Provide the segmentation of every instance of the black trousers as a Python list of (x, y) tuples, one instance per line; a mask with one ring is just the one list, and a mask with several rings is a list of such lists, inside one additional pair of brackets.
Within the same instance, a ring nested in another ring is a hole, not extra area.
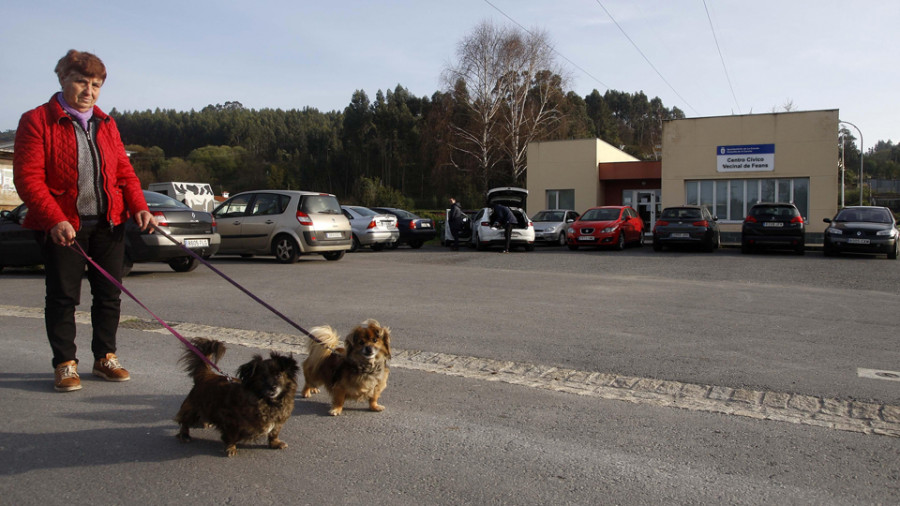
[(512, 230), (513, 227), (511, 223), (505, 223), (504, 228), (505, 248), (504, 251), (509, 251), (510, 249)]
[[(54, 369), (58, 364), (71, 360), (77, 360), (75, 339), (76, 335), (75, 308), (80, 304), (82, 280), (87, 265), (87, 277), (90, 284), (92, 297), (91, 315), (92, 333), (91, 349), (96, 360), (116, 351), (116, 336), (120, 314), (121, 290), (90, 264), (77, 250), (53, 243), (47, 234), (37, 233), (44, 254), (46, 291), (45, 306), (45, 325), (53, 356), (52, 362)], [(76, 240), (91, 258), (117, 280), (121, 281), (124, 259), (124, 224), (111, 228), (108, 222), (86, 220), (76, 235)]]

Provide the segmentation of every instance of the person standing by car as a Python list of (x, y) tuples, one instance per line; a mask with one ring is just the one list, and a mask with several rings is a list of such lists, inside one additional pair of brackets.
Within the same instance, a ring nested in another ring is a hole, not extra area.
[[(54, 68), (63, 91), (55, 93), (48, 102), (23, 114), (16, 133), (14, 152), (14, 181), (18, 194), (29, 210), (22, 225), (35, 231), (42, 248), (46, 276), (45, 325), (52, 352), (55, 390), (65, 392), (81, 389), (81, 382), (77, 371), (75, 309), (80, 302), (81, 282), (87, 261), (73, 246), (76, 242), (99, 265), (117, 280), (121, 280), (124, 261), (124, 221), (131, 215), (142, 231), (157, 222), (149, 211), (138, 179), (125, 151), (115, 121), (94, 105), (107, 76), (105, 65), (93, 54), (70, 49)], [(91, 265), (87, 274), (93, 298), (91, 309), (93, 366), (92, 373), (109, 381), (128, 381), (131, 375), (120, 364), (116, 355), (116, 336), (120, 313), (120, 289)]]
[(448, 215), (448, 223), (453, 240), (452, 249), (454, 251), (458, 251), (459, 247), (459, 237), (464, 225), (464, 214), (459, 203), (452, 197), (449, 199), (450, 205), (451, 203)]
[(493, 213), (493, 222), (504, 228), (505, 246), (501, 253), (508, 253), (510, 248), (512, 229), (518, 222), (514, 214), (507, 206), (495, 202), (492, 209)]

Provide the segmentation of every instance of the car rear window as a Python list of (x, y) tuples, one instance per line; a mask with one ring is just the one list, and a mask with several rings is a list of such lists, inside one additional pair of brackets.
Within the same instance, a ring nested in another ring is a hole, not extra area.
[(772, 205), (770, 206), (756, 206), (752, 207), (749, 214), (755, 218), (769, 219), (772, 220), (790, 219), (799, 216), (799, 212), (795, 207), (787, 206)]
[(331, 195), (306, 195), (301, 200), (299, 210), (308, 214), (342, 214), (339, 203), (336, 197)]
[(700, 209), (688, 208), (678, 208), (676, 209), (666, 209), (662, 212), (661, 217), (663, 219), (687, 219), (692, 220), (701, 218), (701, 213)]

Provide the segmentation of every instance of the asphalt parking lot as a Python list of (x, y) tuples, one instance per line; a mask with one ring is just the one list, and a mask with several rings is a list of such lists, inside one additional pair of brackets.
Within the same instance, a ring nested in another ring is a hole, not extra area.
[[(48, 351), (40, 340), (43, 274), (11, 268), (0, 273), (0, 316), (4, 349), (3, 404), (14, 410), (0, 432), (0, 451), (8, 454), (2, 472), (16, 499), (50, 497), (35, 485), (63, 471), (69, 499), (106, 496), (84, 485), (96, 468), (111, 471), (131, 499), (146, 501), (200, 496), (216, 502), (256, 500), (269, 504), (295, 500), (299, 482), (306, 501), (360, 501), (444, 504), (506, 502), (538, 505), (563, 496), (575, 503), (619, 502), (635, 504), (684, 503), (887, 503), (896, 501), (897, 422), (883, 430), (871, 420), (890, 421), (898, 403), (898, 381), (860, 377), (858, 369), (900, 371), (896, 337), (899, 263), (881, 258), (824, 258), (821, 253), (744, 255), (730, 248), (711, 254), (683, 251), (655, 253), (648, 247), (617, 252), (544, 247), (506, 255), (425, 245), (421, 250), (361, 251), (334, 263), (312, 255), (288, 266), (267, 258), (214, 258), (215, 266), (306, 328), (327, 322), (343, 333), (364, 318), (376, 318), (393, 329), (393, 373), (382, 401), (389, 410), (376, 416), (355, 408), (339, 421), (321, 414), (324, 400), (300, 401), (283, 434), (292, 448), (275, 454), (249, 445), (224, 466), (215, 434), (200, 433), (200, 443), (185, 448), (175, 443), (172, 417), (188, 384), (177, 366), (178, 344), (132, 301), (123, 302), (122, 357), (136, 379), (122, 386), (89, 380), (78, 394), (52, 393)], [(146, 305), (186, 335), (212, 335), (234, 345), (226, 363), (232, 367), (257, 348), (302, 352), (304, 337), (203, 266), (190, 273), (174, 273), (166, 265), (139, 264), (125, 284)], [(336, 490), (317, 475), (365, 476), (362, 486)], [(219, 475), (222, 486), (209, 488), (203, 476)], [(58, 453), (52, 465), (43, 456), (52, 448)]]

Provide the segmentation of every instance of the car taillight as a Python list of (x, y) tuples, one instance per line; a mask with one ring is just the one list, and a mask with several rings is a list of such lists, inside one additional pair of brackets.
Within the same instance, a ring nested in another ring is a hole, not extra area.
[(211, 228), (213, 233), (216, 233), (217, 231), (217, 223), (215, 219), (213, 218), (211, 222)]
[(307, 226), (312, 226), (313, 222), (309, 216), (305, 213), (301, 211), (296, 211), (296, 217), (297, 221), (302, 225)]
[(803, 224), (804, 222), (803, 218), (800, 216), (796, 216), (791, 219), (790, 222), (792, 224), (798, 223)]
[(157, 225), (160, 226), (169, 226), (169, 224), (164, 213), (161, 211), (152, 211), (152, 215), (157, 218)]
[(669, 222), (668, 221), (658, 220), (655, 222), (655, 226), (668, 226), (669, 224)]
[(416, 228), (416, 224), (415, 221), (411, 220), (409, 223), (409, 229), (414, 229)]
[(376, 222), (373, 218), (368, 225), (367, 228), (368, 229), (372, 229), (377, 227)]
[(702, 227), (708, 227), (709, 225), (708, 221), (706, 220), (702, 220), (693, 223), (693, 226)]
[(758, 220), (756, 219), (752, 216), (748, 215), (745, 219), (745, 223), (758, 223)]

